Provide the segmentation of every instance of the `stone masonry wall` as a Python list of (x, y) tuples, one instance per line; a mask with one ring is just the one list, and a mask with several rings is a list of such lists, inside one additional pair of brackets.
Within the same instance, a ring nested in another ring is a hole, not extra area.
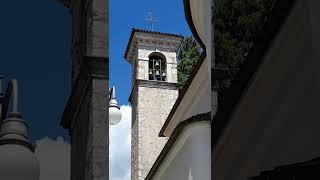
[(82, 102), (73, 128), (72, 127), (71, 139), (72, 149), (71, 157), (72, 155), (71, 178), (73, 180), (103, 180), (108, 179), (108, 131), (108, 111), (106, 110), (107, 106), (107, 93), (108, 81), (105, 79), (92, 79), (90, 86), (87, 90), (85, 97)]
[[(86, 88), (86, 96), (79, 106), (79, 113), (75, 113), (75, 123), (74, 127), (71, 131), (72, 147), (72, 180), (104, 180), (109, 179), (108, 157), (109, 153), (108, 142), (108, 100), (108, 73), (103, 71), (107, 70), (108, 60), (108, 9), (109, 0), (80, 0), (78, 1), (73, 1), (72, 10), (72, 19), (73, 33), (71, 54), (73, 71), (73, 84), (77, 78), (89, 78), (89, 76), (80, 76), (80, 62), (85, 60), (90, 61), (93, 59), (83, 57), (85, 56), (105, 58), (105, 62), (101, 63), (101, 67), (95, 67), (90, 74), (89, 87), (81, 86), (82, 88)], [(77, 91), (81, 91), (79, 88)]]
[(108, 85), (108, 81), (105, 79), (96, 79), (96, 78), (92, 80), (92, 87), (91, 105), (89, 117), (89, 130), (88, 137), (89, 139), (87, 158), (89, 160), (90, 168), (88, 169), (88, 173), (90, 176), (87, 180), (104, 180), (108, 179), (108, 161), (107, 161), (109, 154), (109, 150), (108, 146), (109, 142), (108, 129), (109, 128), (108, 121), (108, 113), (107, 109), (108, 105), (107, 102), (108, 88), (107, 90)]
[(88, 118), (89, 118), (90, 101), (91, 93), (92, 92), (88, 91), (85, 96), (82, 104), (81, 105), (79, 113), (75, 123), (72, 129), (71, 136), (71, 180), (85, 180), (89, 178), (85, 178), (88, 176), (87, 171), (90, 167), (87, 165), (89, 165), (87, 157), (88, 147), (90, 139), (88, 139), (89, 129), (91, 128), (88, 128), (89, 124)]
[[(139, 125), (138, 126), (138, 121), (135, 121), (132, 127), (131, 148), (132, 149), (131, 154), (131, 179), (134, 180), (138, 180), (139, 178), (139, 172), (141, 173), (138, 168), (139, 166), (138, 162), (139, 163), (138, 159), (139, 155), (139, 144), (138, 146), (139, 138), (139, 133), (138, 129)], [(135, 112), (133, 107), (132, 112), (132, 113), (136, 113), (136, 110)], [(140, 139), (141, 141), (141, 138)]]
[(108, 27), (109, 23), (108, 18), (108, 10), (109, 12), (108, 4), (109, 6), (108, 0), (93, 0), (90, 7), (89, 8), (87, 24), (87, 55), (92, 56), (104, 57), (108, 57), (109, 52), (108, 43), (109, 39), (108, 32)]
[[(108, 139), (109, 141), (108, 130), (109, 127), (108, 122), (108, 95), (108, 77), (103, 74), (96, 74), (101, 77), (93, 77), (91, 82), (92, 86), (92, 93), (90, 101), (89, 124), (89, 129), (88, 138), (89, 140), (87, 156), (89, 167), (87, 170), (88, 176), (87, 180), (104, 180), (109, 179), (108, 156), (109, 156)], [(89, 4), (87, 15), (87, 49), (86, 56), (101, 57), (103, 58), (108, 57), (108, 9), (108, 0), (91, 0)], [(107, 61), (103, 66), (107, 66)], [(106, 68), (102, 67), (100, 68), (104, 69)]]
[[(128, 44), (129, 48), (126, 52), (126, 59), (132, 66), (132, 92), (130, 96), (130, 99), (132, 107), (132, 123), (131, 158), (131, 180), (144, 180), (167, 141), (167, 138), (162, 137), (158, 137), (159, 132), (167, 118), (178, 96), (177, 71), (177, 56), (176, 52), (183, 37), (172, 36), (163, 34), (151, 33), (140, 31), (133, 31), (133, 37)], [(149, 55), (155, 52), (159, 53), (165, 57), (166, 63), (166, 81), (164, 82), (151, 80), (149, 82)]]
[(138, 50), (138, 62), (137, 73), (138, 73), (136, 77), (138, 79), (143, 79), (148, 80), (149, 76), (148, 72), (149, 66), (149, 55), (153, 52), (159, 52), (163, 54), (166, 58), (167, 68), (167, 82), (170, 82), (177, 83), (177, 67), (176, 54), (175, 52), (167, 51), (161, 49), (157, 49), (156, 51), (153, 49), (144, 47), (140, 47), (142, 48)]
[(136, 119), (132, 131), (132, 160), (133, 164), (132, 171), (132, 180), (141, 180), (145, 179), (145, 178), (164, 146), (167, 141), (167, 137), (158, 137), (159, 132), (163, 125), (175, 102), (178, 95), (178, 90), (167, 89), (163, 88), (145, 87), (137, 87), (137, 100), (138, 104), (135, 112)]

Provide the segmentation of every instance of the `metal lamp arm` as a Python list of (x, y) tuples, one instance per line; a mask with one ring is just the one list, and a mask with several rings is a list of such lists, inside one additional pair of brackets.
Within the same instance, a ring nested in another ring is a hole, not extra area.
[(113, 85), (109, 93), (109, 99), (115, 99), (115, 88)]
[(5, 99), (4, 98), (3, 108), (1, 114), (1, 121), (3, 121), (6, 117), (7, 112), (8, 110), (8, 106), (11, 98), (12, 96), (12, 111), (13, 113), (17, 113), (19, 112), (18, 105), (19, 100), (18, 97), (18, 83), (16, 79), (13, 79), (9, 81), (8, 86), (6, 90)]

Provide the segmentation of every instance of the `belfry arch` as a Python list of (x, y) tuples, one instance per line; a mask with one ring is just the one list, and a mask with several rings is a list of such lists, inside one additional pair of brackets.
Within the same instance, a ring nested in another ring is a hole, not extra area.
[(167, 73), (166, 56), (159, 52), (152, 52), (149, 56), (148, 70), (149, 76), (149, 80), (162, 81), (166, 81)]

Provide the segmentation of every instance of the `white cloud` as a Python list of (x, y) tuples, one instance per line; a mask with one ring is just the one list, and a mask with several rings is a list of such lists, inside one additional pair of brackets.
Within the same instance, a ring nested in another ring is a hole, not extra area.
[(43, 138), (43, 139), (36, 141), (36, 145), (35, 154), (37, 157), (39, 161), (40, 167), (40, 180), (69, 180), (70, 178), (70, 152), (71, 148), (69, 143), (64, 141), (62, 137), (59, 137), (55, 140), (47, 137)]
[[(131, 107), (127, 105), (119, 107), (122, 113), (122, 119), (119, 124), (110, 126), (109, 138), (110, 142), (109, 147), (109, 179), (116, 180), (131, 180), (131, 113)], [(35, 153), (39, 161), (40, 165), (40, 180), (70, 180), (70, 170), (71, 164), (70, 159), (71, 147), (69, 143), (64, 141), (62, 137), (58, 137), (56, 140), (46, 137), (36, 142), (36, 146)]]
[(128, 104), (120, 107), (122, 114), (122, 119), (119, 124), (110, 127), (110, 132), (109, 156), (110, 160), (109, 175), (110, 179), (115, 180), (130, 180), (131, 178), (131, 122), (131, 108)]

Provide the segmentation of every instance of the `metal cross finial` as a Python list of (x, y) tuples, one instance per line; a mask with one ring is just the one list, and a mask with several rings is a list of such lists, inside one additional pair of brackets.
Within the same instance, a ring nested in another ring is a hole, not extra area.
[(146, 21), (150, 21), (149, 22), (151, 25), (151, 31), (155, 30), (154, 29), (154, 26), (155, 22), (159, 21), (156, 19), (155, 18), (152, 11), (150, 11), (149, 16), (148, 20), (147, 18)]

